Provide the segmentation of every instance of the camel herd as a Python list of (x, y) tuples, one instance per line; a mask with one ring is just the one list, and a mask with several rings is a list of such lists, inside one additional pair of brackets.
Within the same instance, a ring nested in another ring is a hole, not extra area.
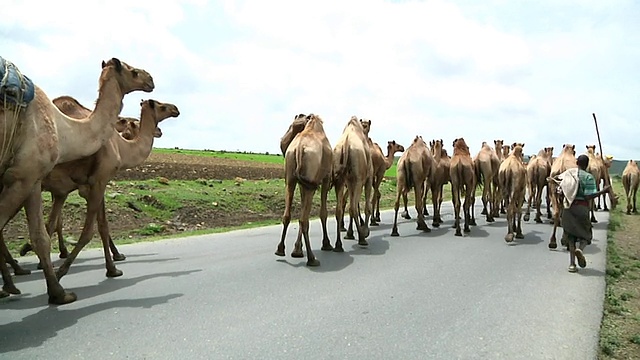
[[(529, 221), (532, 207), (535, 211), (535, 222), (542, 223), (542, 197), (546, 192), (546, 213), (553, 226), (548, 248), (557, 249), (556, 230), (559, 225), (563, 198), (553, 178), (568, 169), (577, 167), (575, 144), (565, 144), (558, 157), (553, 156), (554, 147), (545, 147), (524, 162), (524, 142), (505, 145), (503, 140), (494, 140), (493, 147), (484, 141), (477, 155), (472, 156), (464, 138), (454, 139), (452, 156), (445, 150), (442, 139), (425, 142), (421, 136), (416, 136), (406, 149), (394, 140), (388, 142), (386, 157), (379, 145), (370, 138), (371, 121), (351, 116), (333, 150), (324, 131), (322, 118), (315, 114), (298, 114), (281, 139), (280, 145), (285, 161), (285, 206), (282, 235), (275, 254), (285, 257), (285, 241), (287, 229), (291, 219), (291, 207), (296, 186), (300, 184), (301, 198), (300, 227), (291, 257), (303, 258), (302, 240), (304, 236), (308, 266), (316, 266), (320, 264), (312, 252), (309, 237), (309, 219), (314, 193), (319, 187), (321, 192), (320, 216), (323, 232), (322, 250), (344, 252), (340, 231), (348, 231), (344, 239), (354, 239), (352, 226), (355, 221), (359, 245), (368, 246), (369, 226), (379, 225), (380, 184), (385, 171), (391, 167), (395, 153), (402, 153), (397, 163), (395, 211), (391, 236), (399, 236), (397, 221), (401, 198), (404, 206), (401, 216), (410, 220), (407, 204), (409, 192), (413, 189), (417, 219), (417, 230), (431, 232), (425, 218), (428, 214), (426, 205), (427, 195), (431, 189), (433, 209), (432, 226), (437, 228), (443, 223), (440, 212), (444, 185), (451, 183), (455, 236), (471, 233), (471, 226), (476, 226), (474, 207), (476, 189), (482, 187), (482, 212), (488, 224), (505, 213), (508, 225), (504, 240), (508, 243), (524, 238), (522, 227), (523, 205), (527, 202), (523, 221)], [(609, 169), (612, 157), (604, 158), (595, 153), (595, 145), (588, 145), (585, 150), (590, 160), (588, 171), (594, 176), (599, 191), (601, 184), (610, 184)], [(636, 211), (635, 196), (640, 180), (640, 171), (634, 161), (630, 160), (623, 174), (623, 183), (627, 197), (627, 212)], [(335, 214), (337, 225), (335, 246), (331, 245), (327, 229), (327, 196), (333, 186), (337, 200)], [(591, 222), (597, 222), (594, 212), (601, 204), (599, 197), (591, 203)], [(349, 229), (343, 227), (346, 204), (349, 203)], [(609, 196), (612, 208), (617, 204), (617, 198), (610, 191)], [(608, 211), (607, 200), (603, 200), (604, 211)], [(360, 210), (364, 208), (364, 219)]]
[[(154, 138), (162, 135), (158, 125), (162, 120), (180, 115), (177, 106), (150, 99), (141, 101), (141, 119), (119, 117), (124, 96), (134, 91), (152, 92), (155, 86), (152, 76), (145, 70), (133, 67), (113, 57), (107, 62), (103, 61), (99, 82), (98, 98), (92, 112), (70, 96), (63, 96), (50, 100), (43, 90), (33, 84), (35, 95), (27, 104), (0, 100), (0, 128), (2, 143), (0, 158), (1, 181), (0, 206), (0, 225), (2, 230), (22, 207), (26, 212), (30, 242), (24, 245), (21, 253), (25, 253), (33, 247), (40, 261), (39, 266), (45, 275), (49, 304), (66, 304), (76, 300), (76, 294), (64, 290), (59, 281), (67, 272), (81, 250), (91, 240), (96, 221), (104, 250), (107, 277), (116, 277), (122, 275), (113, 262), (125, 259), (110, 238), (105, 209), (104, 197), (107, 184), (119, 170), (136, 167), (148, 158), (152, 150)], [(68, 195), (76, 189), (87, 202), (85, 223), (78, 243), (70, 253), (63, 242), (61, 210)], [(6, 264), (11, 264), (16, 275), (29, 274), (11, 256), (0, 232), (0, 270), (4, 282), (0, 297), (19, 294)], [(50, 237), (53, 232), (57, 232), (61, 256), (65, 261), (55, 272), (50, 257)], [(53, 205), (46, 224), (43, 216), (42, 191), (51, 192)], [(1, 70), (18, 74), (24, 89), (30, 80), (19, 73), (13, 64), (5, 62), (14, 67)]]

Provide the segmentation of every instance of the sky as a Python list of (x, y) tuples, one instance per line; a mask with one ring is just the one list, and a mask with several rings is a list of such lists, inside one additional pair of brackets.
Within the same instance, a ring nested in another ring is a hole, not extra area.
[(598, 144), (592, 113), (597, 115), (604, 152), (620, 160), (640, 157), (640, 131), (637, 125), (640, 88), (640, 2), (629, 0), (552, 0), (522, 1), (494, 0), (426, 1), (338, 0), (304, 1), (271, 0), (217, 1), (195, 0), (77, 1), (3, 0), (3, 8), (24, 16), (5, 16), (0, 23), (0, 55), (12, 62), (52, 98), (69, 94), (91, 109), (96, 98), (101, 61), (116, 57), (130, 65), (147, 70), (153, 76), (156, 87), (152, 93), (134, 92), (125, 96), (122, 116), (139, 116), (141, 98), (176, 104), (182, 114), (160, 124), (164, 135), (154, 143), (154, 147), (279, 153), (279, 141), (297, 113), (314, 113), (321, 116), (328, 139), (333, 147), (351, 116), (372, 120), (370, 137), (384, 147), (392, 139), (408, 147), (417, 134), (428, 140), (441, 138), (451, 154), (453, 139), (463, 137), (475, 155), (484, 141), (504, 140), (506, 144), (522, 142), (526, 154), (534, 154), (544, 147), (553, 146), (556, 155), (565, 143), (575, 144), (579, 154), (589, 144)]

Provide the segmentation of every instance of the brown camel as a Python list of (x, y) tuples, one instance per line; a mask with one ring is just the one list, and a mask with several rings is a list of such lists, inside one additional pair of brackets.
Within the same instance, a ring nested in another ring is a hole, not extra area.
[(498, 176), (498, 172), (501, 162), (497, 155), (495, 150), (490, 147), (486, 142), (483, 142), (480, 150), (475, 159), (474, 164), (477, 185), (483, 185), (483, 191), (482, 195), (483, 209), (481, 214), (486, 215), (486, 222), (494, 222), (495, 220), (493, 216), (497, 204), (495, 200), (497, 190), (494, 184), (494, 177)]
[[(366, 239), (369, 235), (369, 224), (371, 213), (371, 201), (373, 178), (373, 168), (370, 145), (363, 126), (356, 116), (352, 116), (345, 127), (341, 136), (333, 150), (333, 180), (337, 201), (335, 216), (337, 224), (336, 244), (333, 251), (344, 252), (340, 233), (341, 229), (340, 221), (344, 216), (344, 210), (346, 202), (344, 187), (348, 190), (349, 208), (349, 213), (351, 221), (355, 220), (358, 233), (358, 245), (368, 246)], [(361, 221), (359, 204), (364, 186), (365, 198), (365, 219)]]
[[(504, 203), (499, 185), (497, 174), (494, 177), (494, 182), (493, 186), (495, 190), (494, 195), (494, 212), (492, 215), (493, 218), (496, 218), (500, 216), (500, 214), (506, 214), (505, 204)], [(500, 164), (504, 161), (506, 157), (504, 153), (504, 140), (494, 140), (494, 147), (496, 155), (500, 162)]]
[[(282, 218), (283, 230), (275, 255), (280, 256), (285, 256), (285, 242), (286, 234), (291, 218), (291, 208), (296, 186), (300, 184), (301, 205), (298, 235), (291, 256), (297, 258), (304, 257), (302, 246), (302, 237), (304, 237), (305, 246), (307, 250), (307, 266), (319, 266), (320, 262), (315, 257), (311, 248), (309, 237), (309, 221), (313, 197), (317, 189), (321, 186), (321, 194), (320, 215), (323, 232), (322, 250), (332, 250), (326, 227), (327, 217), (327, 202), (328, 192), (331, 184), (332, 166), (332, 149), (324, 131), (322, 119), (317, 115), (311, 114), (307, 116), (300, 114), (294, 120), (294, 124), (304, 118), (305, 125), (303, 129), (291, 137), (291, 141), (285, 147), (285, 210)], [(292, 130), (291, 125), (287, 134)]]
[(374, 226), (379, 225), (380, 217), (380, 204), (381, 196), (380, 187), (383, 180), (385, 172), (392, 166), (395, 160), (395, 153), (405, 151), (404, 147), (393, 140), (387, 142), (387, 154), (385, 157), (378, 143), (373, 143), (372, 160), (374, 168), (373, 189), (373, 199), (372, 203), (373, 207), (373, 215), (371, 219), (370, 225)]
[(507, 210), (507, 218), (508, 230), (504, 240), (511, 243), (514, 239), (514, 233), (516, 239), (523, 239), (521, 223), (522, 217), (522, 208), (526, 186), (527, 172), (522, 160), (524, 143), (515, 143), (511, 146), (513, 151), (503, 162), (500, 166), (498, 174), (498, 179), (503, 199), (505, 199)]
[(294, 117), (294, 120), (283, 137), (281, 138), (280, 145), (281, 151), (284, 157), (289, 144), (292, 142), (296, 135), (303, 131), (306, 125), (310, 118), (304, 114), (299, 114)]
[(394, 221), (391, 236), (399, 236), (397, 224), (397, 219), (401, 196), (406, 199), (408, 191), (414, 188), (415, 204), (415, 208), (417, 212), (417, 230), (421, 230), (427, 232), (431, 231), (424, 219), (423, 208), (422, 204), (424, 191), (425, 181), (432, 174), (434, 162), (431, 152), (421, 136), (416, 136), (411, 145), (407, 148), (398, 161), (397, 168), (397, 194), (394, 209), (395, 210)]
[[(66, 163), (59, 169), (55, 169), (42, 185), (53, 185), (49, 188), (45, 187), (47, 191), (59, 190), (64, 186), (68, 186), (67, 195), (77, 187), (80, 194), (87, 202), (87, 211), (83, 228), (77, 244), (63, 263), (58, 269), (56, 274), (59, 280), (67, 273), (71, 265), (81, 250), (93, 237), (94, 225), (97, 219), (99, 232), (102, 240), (107, 272), (105, 276), (112, 277), (122, 276), (122, 272), (116, 268), (110, 253), (110, 237), (104, 200), (105, 193), (108, 182), (114, 177), (119, 170), (133, 168), (144, 162), (152, 151), (155, 131), (159, 122), (170, 117), (177, 117), (180, 113), (175, 105), (168, 103), (163, 103), (150, 99), (141, 102), (141, 127), (139, 136), (132, 140), (126, 140), (114, 131), (111, 140), (95, 154), (87, 158), (78, 160), (74, 164)], [(65, 197), (62, 198), (55, 193), (51, 216), (49, 220), (51, 225), (57, 224)], [(56, 199), (61, 203), (56, 205)]]
[[(553, 147), (545, 147), (538, 152), (538, 154), (531, 157), (526, 167), (529, 192), (529, 197), (527, 203), (527, 209), (524, 217), (524, 221), (530, 221), (530, 216), (531, 206), (533, 202), (536, 211), (535, 222), (538, 223), (542, 223), (541, 215), (542, 217), (541, 209), (543, 189), (547, 186), (547, 179), (550, 175), (551, 171), (551, 160), (553, 153)], [(551, 217), (549, 196), (547, 190), (547, 213), (549, 218)]]
[[(55, 232), (57, 233), (60, 253), (60, 258), (68, 258), (68, 253), (62, 231), (63, 226), (61, 213), (65, 202), (70, 193), (85, 185), (89, 185), (91, 178), (97, 174), (108, 174), (108, 171), (97, 169), (101, 166), (110, 166), (115, 163), (131, 164), (137, 162), (142, 163), (148, 156), (152, 148), (153, 138), (159, 138), (162, 134), (160, 129), (154, 121), (160, 122), (168, 117), (180, 115), (176, 105), (159, 103), (152, 100), (143, 103), (141, 121), (134, 118), (121, 117), (111, 139), (101, 150), (111, 161), (95, 162), (102, 159), (91, 157), (92, 161), (84, 159), (57, 165), (42, 181), (42, 190), (52, 192), (53, 203), (47, 224), (47, 231), (50, 237)], [(75, 117), (88, 116), (91, 111), (80, 104), (74, 98), (65, 95), (62, 106), (58, 107), (68, 115)], [(125, 256), (121, 254), (109, 236), (107, 240), (113, 256), (113, 260), (118, 261), (124, 260)], [(101, 237), (108, 233), (108, 225), (103, 214), (98, 213), (98, 226)], [(26, 242), (19, 253), (23, 256), (32, 249), (31, 244)], [(54, 101), (57, 107), (60, 102), (57, 97)], [(122, 134), (116, 131), (124, 125)], [(87, 191), (80, 191), (80, 195), (87, 195)], [(37, 268), (43, 268), (41, 262)], [(113, 275), (118, 271), (111, 270)], [(122, 141), (127, 140), (138, 139), (134, 141)]]
[[(599, 153), (596, 153), (596, 157), (601, 159), (601, 169), (602, 179), (601, 183), (598, 183), (598, 186), (606, 185), (611, 184), (611, 180), (609, 174), (609, 170), (612, 164), (613, 156), (609, 155), (603, 158), (601, 157)], [(602, 209), (604, 211), (609, 211), (606, 199), (608, 194), (603, 194), (597, 197), (597, 202), (596, 209), (598, 210)], [(613, 201), (617, 201), (617, 198)]]
[(464, 193), (464, 201), (463, 208), (465, 224), (464, 225), (464, 232), (469, 233), (472, 220), (470, 213), (470, 209), (474, 203), (475, 190), (476, 186), (475, 167), (468, 146), (463, 138), (458, 138), (453, 141), (453, 155), (450, 162), (450, 172), (452, 195), (452, 199), (454, 207), (454, 215), (455, 222), (453, 226), (456, 229), (455, 236), (462, 236), (460, 223), (461, 197)]
[[(595, 180), (597, 189), (599, 192), (601, 180), (604, 180), (604, 175), (602, 171), (604, 164), (601, 158), (595, 154), (596, 145), (586, 145), (586, 154), (589, 159), (589, 163), (587, 168), (587, 172), (591, 173)], [(591, 218), (591, 222), (596, 223), (598, 222), (595, 216), (595, 199), (590, 200)]]
[(547, 180), (547, 190), (550, 196), (552, 204), (553, 228), (548, 247), (551, 249), (557, 249), (557, 244), (556, 235), (557, 229), (560, 224), (560, 218), (562, 210), (564, 207), (562, 201), (563, 201), (562, 197), (558, 194), (558, 186), (552, 178), (553, 178), (567, 170), (573, 168), (577, 168), (575, 153), (575, 145), (571, 144), (564, 144), (561, 152), (557, 158), (552, 163), (550, 176)]
[(443, 221), (441, 217), (441, 206), (443, 199), (443, 191), (444, 185), (450, 182), (450, 163), (451, 159), (443, 147), (443, 139), (438, 140), (434, 140), (430, 142), (431, 151), (434, 159), (433, 166), (433, 171), (430, 183), (432, 197), (433, 211), (432, 226), (438, 228)]
[(637, 213), (636, 202), (636, 197), (638, 189), (640, 182), (640, 170), (637, 164), (634, 160), (629, 160), (622, 174), (622, 181), (625, 192), (627, 199), (627, 214)]
[[(66, 292), (57, 279), (50, 258), (50, 239), (46, 230), (42, 213), (41, 181), (53, 168), (57, 164), (75, 160), (94, 154), (110, 139), (121, 108), (124, 95), (132, 91), (139, 90), (149, 92), (154, 89), (153, 79), (146, 71), (132, 67), (113, 57), (109, 62), (103, 62), (99, 85), (99, 94), (94, 111), (86, 119), (76, 120), (63, 114), (39, 87), (35, 86), (35, 97), (26, 107), (11, 109), (11, 104), (4, 103), (0, 112), (2, 149), (12, 149), (12, 151), (0, 154), (0, 165), (3, 187), (0, 196), (0, 232), (17, 212), (21, 205), (25, 207), (29, 230), (29, 236), (39, 258), (44, 265), (43, 270), (46, 279), (49, 304), (65, 304), (75, 301), (77, 297), (74, 293)], [(0, 268), (4, 282), (3, 291), (17, 295), (19, 291), (15, 286), (5, 262), (6, 244), (0, 240)]]

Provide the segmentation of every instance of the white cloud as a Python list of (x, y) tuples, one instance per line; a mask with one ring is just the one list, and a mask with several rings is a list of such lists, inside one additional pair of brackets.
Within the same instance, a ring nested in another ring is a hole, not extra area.
[(8, 17), (0, 25), (1, 53), (37, 82), (52, 97), (68, 93), (90, 106), (95, 98), (100, 62), (114, 56), (132, 65), (146, 69), (153, 75), (157, 86), (152, 94), (136, 93), (126, 96), (124, 114), (138, 115), (140, 98), (150, 98), (179, 105), (181, 117), (163, 123), (163, 136), (155, 146), (278, 152), (279, 139), (295, 113), (312, 112), (322, 115), (330, 141), (335, 142), (351, 115), (372, 119), (372, 138), (381, 143), (391, 139), (407, 145), (418, 133), (426, 138), (443, 138), (446, 144), (463, 135), (475, 152), (485, 140), (525, 141), (528, 154), (550, 145), (560, 149), (563, 143), (575, 143), (579, 149), (596, 141), (591, 112), (598, 114), (605, 152), (630, 159), (640, 152), (633, 117), (637, 112), (638, 81), (633, 76), (639, 57), (637, 16), (640, 8), (632, 2), (610, 4), (599, 1), (544, 1), (534, 4), (494, 1), (480, 4), (472, 1), (304, 1), (166, 1), (106, 2), (59, 1), (54, 3), (10, 0), (6, 7), (17, 13), (30, 13), (25, 17)]

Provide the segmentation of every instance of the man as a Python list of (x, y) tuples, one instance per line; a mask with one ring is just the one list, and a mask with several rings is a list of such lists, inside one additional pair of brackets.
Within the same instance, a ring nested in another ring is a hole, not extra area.
[(576, 195), (569, 208), (564, 209), (562, 215), (563, 238), (568, 242), (570, 257), (570, 264), (568, 271), (573, 273), (578, 272), (575, 261), (577, 257), (578, 265), (582, 268), (586, 267), (586, 260), (583, 252), (584, 248), (592, 242), (592, 225), (590, 219), (590, 201), (595, 198), (609, 191), (610, 185), (604, 186), (602, 190), (597, 191), (596, 182), (594, 178), (590, 173), (586, 171), (589, 163), (589, 157), (583, 154), (577, 158), (578, 172), (578, 185)]

